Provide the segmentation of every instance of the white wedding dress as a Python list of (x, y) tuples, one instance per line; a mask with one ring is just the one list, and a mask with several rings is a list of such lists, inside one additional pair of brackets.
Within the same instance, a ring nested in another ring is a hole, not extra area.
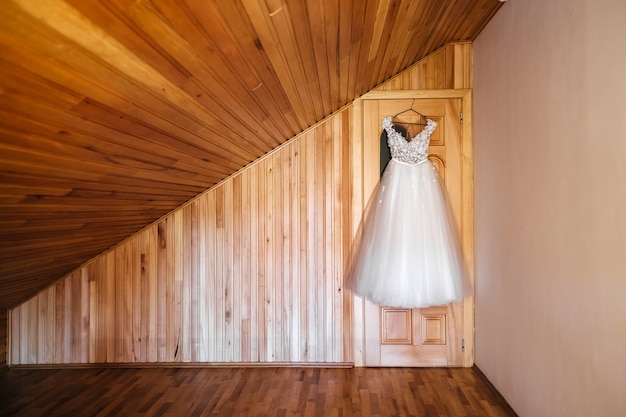
[(453, 220), (450, 216), (444, 191), (435, 168), (428, 158), (428, 148), (431, 134), (436, 128), (436, 123), (428, 118), (426, 127), (410, 141), (394, 129), (391, 117), (386, 117), (381, 124), (386, 132), (392, 159), (387, 166), (368, 208), (361, 241), (350, 272), (351, 285), (356, 293), (379, 305), (394, 307), (415, 308), (441, 305), (462, 299), (464, 291), (464, 268)]

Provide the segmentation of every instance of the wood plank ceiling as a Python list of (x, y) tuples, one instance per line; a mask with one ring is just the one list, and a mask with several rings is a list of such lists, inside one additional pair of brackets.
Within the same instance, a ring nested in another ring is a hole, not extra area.
[(493, 0), (5, 0), (0, 11), (0, 310), (14, 305), (225, 178), (451, 40), (473, 40), (502, 3)]

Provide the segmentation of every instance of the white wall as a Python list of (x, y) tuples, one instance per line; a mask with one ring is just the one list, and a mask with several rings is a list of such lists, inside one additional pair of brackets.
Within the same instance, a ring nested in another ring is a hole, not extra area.
[(521, 417), (626, 416), (626, 0), (508, 0), (474, 43), (476, 268), (476, 365), (485, 373)]

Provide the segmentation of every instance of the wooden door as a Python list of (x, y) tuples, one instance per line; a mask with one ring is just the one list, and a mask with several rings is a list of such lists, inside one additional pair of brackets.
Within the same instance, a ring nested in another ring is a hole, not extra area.
[[(471, 366), (471, 357), (467, 360), (465, 353), (465, 336), (468, 332), (465, 321), (467, 309), (463, 301), (448, 305), (418, 309), (389, 308), (364, 301), (363, 329), (364, 333), (364, 366)], [(444, 183), (460, 237), (464, 239), (463, 233), (468, 233), (468, 217), (472, 213), (464, 213), (463, 190), (464, 175), (462, 146), (463, 132), (461, 118), (463, 98), (409, 99), (379, 99), (363, 100), (362, 112), (364, 148), (364, 161), (369, 161), (373, 164), (379, 163), (381, 123), (385, 116), (399, 113), (411, 107), (437, 122), (438, 126), (431, 138), (429, 153), (429, 158), (438, 170)], [(368, 166), (363, 172), (364, 195), (370, 195), (378, 181), (379, 170), (377, 166)], [(470, 252), (465, 250), (466, 257)]]

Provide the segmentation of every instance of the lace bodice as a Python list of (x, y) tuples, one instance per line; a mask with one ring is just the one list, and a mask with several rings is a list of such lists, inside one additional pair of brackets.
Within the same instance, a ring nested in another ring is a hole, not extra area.
[(395, 130), (393, 126), (392, 117), (388, 116), (383, 119), (382, 126), (385, 130), (387, 134), (387, 142), (393, 159), (404, 163), (415, 164), (427, 160), (430, 137), (437, 125), (433, 120), (427, 118), (427, 123), (424, 129), (415, 136), (411, 141), (407, 141), (404, 136)]

